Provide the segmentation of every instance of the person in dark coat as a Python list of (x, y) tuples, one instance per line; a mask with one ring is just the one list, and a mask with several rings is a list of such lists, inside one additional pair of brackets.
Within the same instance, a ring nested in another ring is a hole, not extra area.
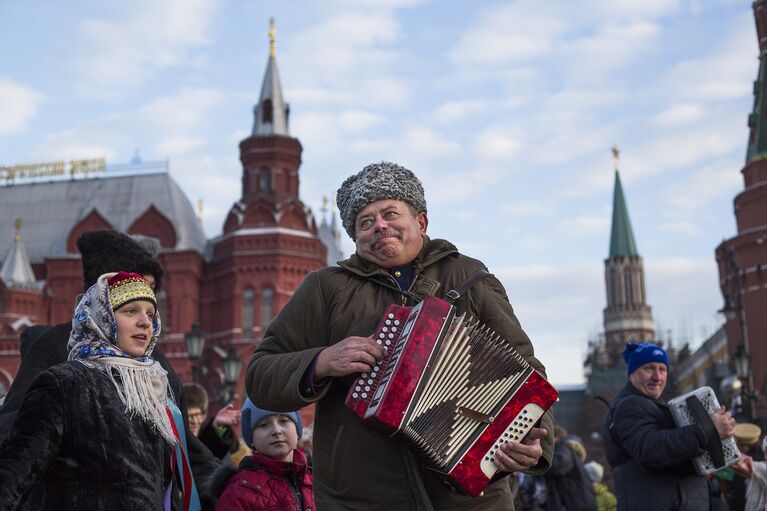
[(247, 398), (242, 407), (242, 438), (253, 450), (253, 454), (242, 459), (237, 470), (224, 465), (217, 470), (211, 479), (211, 493), (220, 496), (216, 507), (216, 511), (315, 511), (312, 483), (312, 476), (305, 454), (297, 446), (302, 434), (302, 422), (299, 412), (276, 412), (258, 408)]
[(0, 510), (15, 510), (20, 506), (22, 497), (39, 480), (46, 490), (40, 510), (163, 510), (166, 490), (171, 482), (171, 452), (177, 441), (167, 408), (171, 395), (166, 372), (151, 356), (161, 329), (155, 296), (148, 282), (136, 273), (106, 273), (86, 292), (75, 310), (69, 344), (69, 360), (40, 373), (29, 388), (10, 434), (0, 448)]
[[(434, 472), (423, 467), (404, 443), (367, 427), (345, 404), (346, 395), (358, 372), (370, 372), (385, 353), (371, 337), (388, 304), (414, 306), (429, 295), (441, 298), (487, 269), (482, 262), (460, 253), (457, 248), (446, 240), (431, 240), (426, 234), (428, 223), (423, 186), (411, 170), (388, 161), (369, 165), (343, 182), (336, 196), (344, 228), (356, 244), (356, 253), (336, 266), (324, 268), (309, 274), (267, 329), (247, 368), (246, 391), (257, 407), (273, 410), (293, 410), (317, 402), (313, 442), (315, 499), (319, 510), (348, 511), (429, 511), (493, 511), (513, 508), (511, 489), (505, 476), (517, 470), (540, 475), (549, 468), (553, 449), (553, 414), (544, 413), (539, 427), (533, 427), (522, 441), (504, 443), (495, 456), (497, 475), (479, 497), (466, 496), (446, 486)], [(527, 363), (545, 375), (545, 369), (534, 353), (533, 347), (515, 315), (502, 284), (492, 275), (471, 285), (454, 303), (458, 315), (466, 312), (509, 343)]]
[[(145, 276), (157, 293), (161, 288), (164, 270), (150, 252), (129, 236), (112, 230), (85, 231), (77, 240), (77, 246), (82, 256), (84, 291), (91, 287), (102, 273), (122, 270)], [(69, 351), (67, 346), (72, 326), (71, 320), (52, 327), (33, 340), (22, 359), (19, 369), (0, 410), (0, 443), (7, 436), (16, 419), (19, 409), (32, 382), (38, 374), (55, 365), (67, 360)], [(153, 351), (153, 358), (167, 371), (169, 383), (179, 408), (183, 414), (189, 459), (194, 478), (198, 486), (220, 463), (200, 441), (189, 432), (186, 414), (186, 399), (179, 379), (158, 344)], [(42, 490), (32, 488), (29, 493), (31, 498), (40, 498)], [(203, 509), (212, 509), (205, 494), (201, 494)], [(31, 511), (37, 508), (29, 507)]]
[[(547, 488), (546, 511), (598, 511), (593, 485), (584, 467), (582, 460), (570, 444), (572, 437), (567, 437), (567, 431), (560, 427), (555, 427), (555, 445), (551, 468), (544, 476)], [(585, 454), (582, 444), (576, 443)]]
[[(702, 428), (696, 424), (677, 428), (667, 405), (660, 397), (666, 386), (669, 364), (665, 350), (653, 344), (628, 342), (622, 355), (628, 366), (629, 381), (614, 399), (602, 430), (606, 456), (612, 468), (619, 511), (692, 510), (708, 511), (712, 506), (708, 479), (697, 475), (691, 460), (703, 454), (708, 449), (708, 440)], [(734, 424), (732, 416), (722, 408), (712, 415), (712, 421), (721, 439), (732, 435)]]
[(209, 403), (207, 392), (201, 385), (194, 383), (185, 383), (183, 387), (187, 400), (187, 411), (190, 431), (219, 459), (224, 459), (226, 455), (235, 453), (240, 447), (239, 439), (233, 428), (239, 425), (241, 411), (234, 408), (232, 404), (228, 404), (219, 410), (215, 416), (206, 421)]

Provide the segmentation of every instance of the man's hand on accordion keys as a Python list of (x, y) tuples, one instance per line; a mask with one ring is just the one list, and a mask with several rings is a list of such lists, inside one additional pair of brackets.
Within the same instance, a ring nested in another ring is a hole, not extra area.
[(500, 450), (496, 453), (495, 463), (499, 470), (508, 472), (523, 471), (532, 468), (538, 464), (539, 460), (543, 453), (541, 445), (541, 439), (547, 435), (547, 431), (542, 428), (532, 428), (528, 434), (523, 438), (521, 442), (509, 442), (503, 445)]
[(372, 370), (376, 362), (384, 357), (384, 350), (370, 337), (350, 336), (333, 345), (322, 350), (317, 358), (314, 373), (315, 382), (327, 377), (338, 377)]

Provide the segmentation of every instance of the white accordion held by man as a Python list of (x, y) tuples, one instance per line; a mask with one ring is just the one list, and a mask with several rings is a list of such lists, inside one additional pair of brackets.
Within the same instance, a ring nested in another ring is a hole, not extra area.
[(672, 399), (668, 403), (669, 408), (676, 425), (680, 427), (696, 424), (702, 429), (707, 438), (709, 449), (702, 455), (693, 459), (693, 464), (698, 475), (705, 476), (736, 463), (740, 460), (740, 453), (732, 436), (721, 439), (710, 416), (721, 407), (714, 392), (709, 386), (704, 386)]

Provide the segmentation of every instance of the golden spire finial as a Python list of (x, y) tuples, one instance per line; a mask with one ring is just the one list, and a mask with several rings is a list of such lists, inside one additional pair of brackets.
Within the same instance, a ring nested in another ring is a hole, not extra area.
[(201, 221), (203, 216), (203, 212), (204, 206), (202, 198), (199, 198), (197, 204), (197, 219)]
[(16, 230), (15, 239), (16, 243), (21, 241), (21, 231), (22, 221), (20, 218), (16, 218), (15, 221), (15, 226)]
[(614, 164), (614, 169), (618, 171), (619, 165), (619, 155), (620, 153), (617, 147), (618, 146), (613, 146), (611, 150), (612, 152)]
[(327, 195), (323, 195), (323, 204), (322, 208), (323, 210), (327, 210), (327, 207), (330, 201)]
[(275, 38), (276, 32), (274, 18), (270, 18), (269, 25), (269, 31), (268, 33), (270, 41), (270, 57), (275, 59), (276, 55), (276, 51)]

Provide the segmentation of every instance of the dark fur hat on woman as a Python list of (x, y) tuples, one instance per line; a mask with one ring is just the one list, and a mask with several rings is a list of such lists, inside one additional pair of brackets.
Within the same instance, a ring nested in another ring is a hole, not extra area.
[(152, 275), (155, 280), (155, 293), (161, 289), (161, 283), (164, 272), (162, 266), (138, 243), (128, 235), (112, 230), (97, 230), (84, 232), (77, 240), (77, 246), (82, 256), (82, 260), (84, 283), (84, 290), (90, 288), (103, 273), (124, 271), (145, 275)]

